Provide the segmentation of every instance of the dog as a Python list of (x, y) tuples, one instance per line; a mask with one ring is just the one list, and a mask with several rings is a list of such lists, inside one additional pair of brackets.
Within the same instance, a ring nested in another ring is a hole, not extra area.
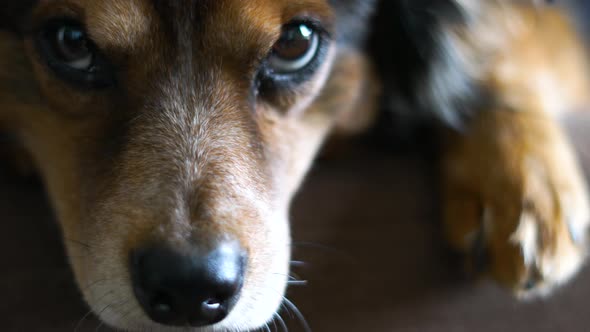
[[(520, 298), (544, 295), (574, 276), (584, 261), (589, 212), (586, 187), (576, 157), (558, 122), (558, 114), (586, 106), (589, 81), (584, 45), (563, 9), (535, 1), (421, 0), (417, 1), (319, 0), (196, 0), (31, 0), (11, 1), (0, 10), (0, 129), (21, 145), (44, 182), (60, 223), (66, 249), (78, 286), (91, 309), (104, 323), (122, 330), (246, 331), (266, 326), (280, 306), (288, 280), (290, 259), (289, 204), (317, 153), (331, 133), (352, 135), (367, 130), (379, 119), (377, 110), (381, 108), (413, 118), (437, 120), (442, 143), (440, 160), (443, 221), (450, 244)], [(368, 52), (363, 45), (371, 32), (374, 48)]]

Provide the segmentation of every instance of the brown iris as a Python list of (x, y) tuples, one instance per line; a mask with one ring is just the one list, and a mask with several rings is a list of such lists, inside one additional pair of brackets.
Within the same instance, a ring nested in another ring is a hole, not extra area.
[(306, 24), (302, 23), (289, 25), (284, 28), (283, 32), (280, 38), (273, 48), (270, 60), (270, 64), (275, 72), (284, 73), (294, 72), (302, 69), (308, 65), (314, 59), (319, 47), (319, 38), (317, 32)]

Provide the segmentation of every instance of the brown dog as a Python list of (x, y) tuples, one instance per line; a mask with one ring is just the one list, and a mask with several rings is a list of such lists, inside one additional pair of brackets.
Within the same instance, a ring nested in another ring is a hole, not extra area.
[[(35, 0), (11, 3), (0, 11), (0, 129), (17, 137), (29, 153), (46, 184), (63, 229), (66, 246), (76, 278), (88, 304), (103, 321), (119, 329), (138, 330), (193, 326), (202, 331), (247, 330), (265, 326), (282, 302), (289, 272), (290, 243), (287, 215), (291, 199), (325, 137), (338, 127), (359, 130), (372, 118), (375, 88), (361, 47), (370, 0), (189, 0)], [(436, 40), (418, 40), (419, 34), (408, 33), (406, 47), (435, 43), (438, 49), (420, 65), (425, 71), (413, 72), (396, 53), (385, 58), (398, 66), (393, 85), (385, 84), (387, 96), (407, 91), (419, 101), (415, 109), (428, 109), (458, 128), (456, 98), (478, 95), (463, 104), (473, 110), (460, 131), (448, 130), (442, 166), (446, 226), (451, 244), (468, 253), (475, 245), (489, 254), (491, 275), (521, 295), (544, 293), (571, 277), (582, 264), (589, 211), (583, 179), (570, 147), (555, 119), (557, 113), (586, 103), (588, 87), (584, 50), (561, 10), (522, 1), (473, 1), (444, 1), (462, 17), (457, 21), (444, 14), (425, 30), (436, 33)], [(384, 13), (394, 20), (414, 14), (405, 1), (393, 1), (399, 7)], [(415, 6), (430, 7), (429, 1), (417, 1)]]
[(297, 1), (257, 0), (174, 1), (164, 0), (57, 0), (23, 3), (15, 1), (3, 14), (5, 29), (0, 38), (1, 97), (0, 122), (3, 129), (17, 136), (30, 153), (45, 182), (62, 226), (74, 274), (87, 302), (106, 323), (122, 329), (146, 329), (166, 325), (212, 326), (215, 330), (244, 330), (260, 327), (270, 320), (282, 301), (289, 273), (290, 241), (287, 217), (290, 201), (323, 139), (341, 116), (355, 109), (362, 101), (367, 69), (355, 45), (363, 35), (341, 20), (346, 18), (359, 24), (366, 7), (361, 2), (312, 0)]

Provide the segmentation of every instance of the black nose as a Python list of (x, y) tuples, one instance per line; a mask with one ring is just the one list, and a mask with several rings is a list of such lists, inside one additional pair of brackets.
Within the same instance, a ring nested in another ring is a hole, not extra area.
[(203, 326), (212, 325), (225, 319), (236, 302), (243, 283), (246, 256), (239, 246), (234, 244), (224, 244), (219, 246), (213, 251), (203, 253), (195, 249), (187, 254), (182, 254), (167, 247), (152, 247), (136, 251), (131, 254), (131, 273), (134, 291), (139, 302), (149, 317), (154, 321), (161, 324), (173, 326)]

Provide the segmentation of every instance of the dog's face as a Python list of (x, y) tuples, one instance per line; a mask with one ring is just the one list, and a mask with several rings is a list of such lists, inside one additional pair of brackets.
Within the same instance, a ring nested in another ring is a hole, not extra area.
[[(30, 152), (45, 181), (62, 227), (67, 251), (82, 293), (96, 314), (108, 324), (123, 329), (149, 329), (176, 326), (220, 330), (244, 330), (260, 327), (270, 320), (282, 301), (289, 272), (290, 247), (288, 219), (288, 206), (323, 139), (340, 118), (345, 117), (362, 104), (367, 67), (354, 48), (368, 1), (324, 0), (41, 0), (20, 2), (3, 9), (0, 40), (0, 126), (16, 134)], [(345, 19), (356, 23), (347, 32)]]

